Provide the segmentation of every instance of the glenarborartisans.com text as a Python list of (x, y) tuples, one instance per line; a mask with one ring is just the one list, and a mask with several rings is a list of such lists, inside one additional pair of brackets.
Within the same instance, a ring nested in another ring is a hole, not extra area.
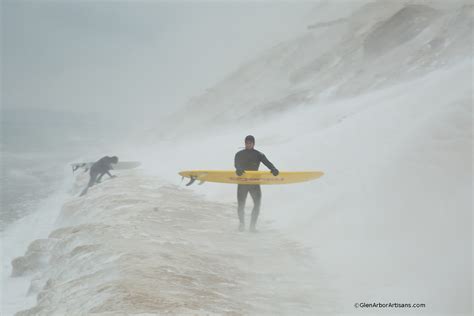
[(368, 303), (362, 302), (358, 302), (354, 304), (355, 309), (356, 308), (425, 308), (427, 304), (419, 303), (412, 303), (414, 304), (406, 303), (379, 303), (381, 302), (374, 303), (376, 302)]

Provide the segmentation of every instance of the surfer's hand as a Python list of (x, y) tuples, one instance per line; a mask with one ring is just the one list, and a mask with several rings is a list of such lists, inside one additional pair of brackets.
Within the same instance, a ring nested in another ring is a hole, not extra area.
[(273, 175), (274, 176), (278, 176), (279, 172), (277, 169), (272, 169), (271, 172)]
[(244, 170), (242, 169), (238, 169), (237, 168), (236, 173), (238, 176), (242, 176), (244, 174)]

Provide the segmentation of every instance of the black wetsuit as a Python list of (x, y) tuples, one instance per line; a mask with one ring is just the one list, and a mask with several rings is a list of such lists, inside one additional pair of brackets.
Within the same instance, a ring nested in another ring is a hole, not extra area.
[[(261, 190), (260, 185), (243, 185), (239, 184), (237, 189), (238, 209), (238, 216), (241, 224), (244, 224), (244, 212), (245, 204), (248, 193), (250, 193), (254, 203), (254, 205), (251, 216), (251, 227), (255, 228), (256, 223), (259, 215), (261, 200)], [(241, 170), (258, 171), (261, 162), (272, 171), (276, 170), (275, 166), (268, 160), (264, 154), (254, 149), (245, 149), (236, 153), (235, 158), (235, 167), (237, 171)]]
[(101, 179), (104, 174), (108, 174), (111, 178), (112, 177), (114, 176), (110, 174), (109, 170), (113, 170), (112, 164), (116, 163), (118, 161), (115, 161), (113, 157), (105, 156), (93, 164), (90, 169), (90, 179), (88, 184), (86, 188), (82, 191), (81, 196), (87, 193), (88, 188), (93, 186), (96, 183), (100, 183)]

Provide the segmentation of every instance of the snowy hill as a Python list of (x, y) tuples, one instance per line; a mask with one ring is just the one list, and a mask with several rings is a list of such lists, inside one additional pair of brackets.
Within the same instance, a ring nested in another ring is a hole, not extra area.
[[(194, 129), (197, 133), (202, 130), (201, 124), (210, 123), (224, 125), (237, 120), (261, 120), (301, 105), (325, 104), (331, 100), (352, 97), (422, 76), (440, 67), (452, 65), (469, 56), (472, 50), (472, 28), (473, 6), (468, 2), (453, 1), (448, 5), (442, 2), (410, 1), (390, 1), (386, 2), (372, 2), (359, 7), (346, 17), (327, 23), (321, 22), (309, 25), (305, 32), (264, 52), (258, 57), (242, 66), (224, 80), (189, 102), (188, 106), (173, 119), (172, 124), (164, 126), (179, 135), (182, 130)], [(314, 12), (314, 22), (329, 19), (338, 3), (323, 3)]]

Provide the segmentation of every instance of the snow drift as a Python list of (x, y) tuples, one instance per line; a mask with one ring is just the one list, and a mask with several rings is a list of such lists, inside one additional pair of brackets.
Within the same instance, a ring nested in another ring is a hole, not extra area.
[(38, 294), (37, 306), (16, 315), (92, 314), (113, 315), (148, 313), (155, 314), (278, 314), (330, 312), (334, 307), (324, 282), (314, 273), (315, 263), (305, 249), (275, 231), (268, 230), (259, 235), (238, 233), (235, 229), (235, 209), (233, 205), (204, 201), (190, 191), (135, 172), (121, 172), (119, 177), (92, 188), (85, 197), (72, 199), (64, 205), (58, 224), (63, 227), (56, 229), (47, 238), (33, 241), (25, 255), (13, 261), (13, 275), (34, 274), (29, 292)]

